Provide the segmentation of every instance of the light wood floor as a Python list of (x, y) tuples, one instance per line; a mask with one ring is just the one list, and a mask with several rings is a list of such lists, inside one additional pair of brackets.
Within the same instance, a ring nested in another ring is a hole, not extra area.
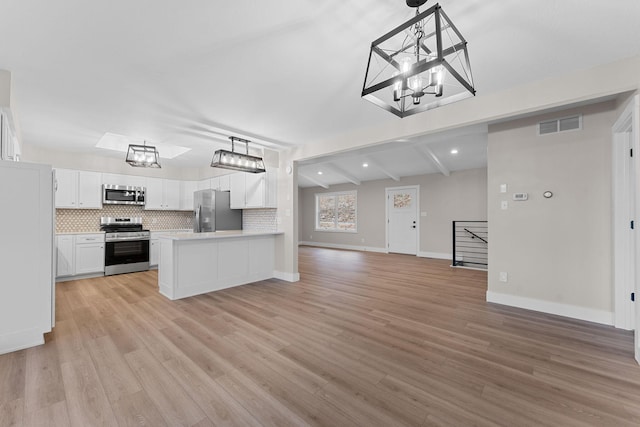
[(388, 255), (302, 247), (300, 251), (301, 282), (293, 284), (272, 280), (173, 302), (158, 294), (156, 271), (63, 283), (57, 287), (57, 325), (43, 346), (0, 356), (0, 426), (20, 425), (223, 426), (374, 426), (487, 425), (612, 426), (637, 425), (640, 421), (640, 369), (632, 358), (632, 334), (607, 327), (485, 303), (486, 272), (451, 269), (447, 262), (399, 255)]

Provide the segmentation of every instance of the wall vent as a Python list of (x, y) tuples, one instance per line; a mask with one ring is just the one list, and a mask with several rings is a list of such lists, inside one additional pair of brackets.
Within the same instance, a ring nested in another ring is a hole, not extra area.
[(582, 127), (582, 116), (580, 115), (573, 116), (550, 120), (544, 121), (538, 123), (538, 135), (543, 135), (567, 131), (576, 130), (580, 130)]

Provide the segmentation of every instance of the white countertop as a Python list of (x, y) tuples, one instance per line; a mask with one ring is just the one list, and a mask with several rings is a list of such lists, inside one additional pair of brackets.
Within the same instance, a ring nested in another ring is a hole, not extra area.
[(97, 234), (103, 234), (106, 232), (102, 231), (86, 231), (84, 232), (57, 232), (54, 234), (59, 235), (78, 235)]
[(163, 239), (175, 240), (180, 241), (189, 240), (218, 239), (244, 237), (249, 237), (284, 234), (282, 231), (259, 231), (237, 230), (227, 230), (225, 231), (220, 231), (204, 233), (175, 233), (158, 236), (158, 238)]

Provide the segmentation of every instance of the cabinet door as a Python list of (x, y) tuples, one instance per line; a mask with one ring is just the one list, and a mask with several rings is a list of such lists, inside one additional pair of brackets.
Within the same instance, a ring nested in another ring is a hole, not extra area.
[(146, 178), (146, 199), (145, 210), (159, 210), (163, 209), (164, 203), (164, 197), (163, 184), (162, 179), (154, 178)]
[(226, 174), (228, 175), (223, 175), (219, 177), (219, 191), (230, 191), (230, 174)]
[(79, 171), (78, 174), (78, 194), (77, 203), (79, 208), (92, 209), (102, 209), (102, 173), (93, 172)]
[(75, 244), (75, 274), (77, 275), (82, 274), (104, 272), (104, 245), (103, 241), (98, 243)]
[(197, 190), (197, 181), (180, 181), (180, 205), (179, 209), (186, 211), (192, 211), (193, 209), (194, 192)]
[(243, 209), (245, 206), (245, 177), (246, 173), (240, 172), (238, 173), (230, 174), (230, 209)]
[(197, 190), (211, 189), (211, 180), (207, 178), (198, 182), (197, 186)]
[(70, 276), (74, 274), (74, 239), (72, 235), (58, 235), (56, 238), (56, 277)]
[(157, 266), (159, 262), (159, 255), (160, 247), (159, 240), (157, 239), (151, 239), (150, 242), (150, 266)]
[(246, 173), (245, 180), (245, 206), (248, 208), (260, 208), (265, 206), (265, 173), (256, 174)]
[(55, 195), (55, 208), (77, 208), (77, 171), (64, 169), (56, 169), (56, 181), (57, 183)]
[(172, 180), (164, 179), (163, 182), (163, 196), (164, 201), (163, 205), (163, 209), (168, 210), (180, 210), (180, 182), (176, 180)]
[(210, 186), (212, 190), (220, 191), (220, 179), (219, 177), (215, 177), (210, 179)]

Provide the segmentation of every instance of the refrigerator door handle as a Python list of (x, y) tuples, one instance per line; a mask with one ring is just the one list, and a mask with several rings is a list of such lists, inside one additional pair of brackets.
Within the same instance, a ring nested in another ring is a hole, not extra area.
[(201, 222), (200, 224), (201, 212), (202, 207), (200, 204), (194, 212), (195, 217), (194, 224), (194, 228), (195, 232), (201, 232)]

